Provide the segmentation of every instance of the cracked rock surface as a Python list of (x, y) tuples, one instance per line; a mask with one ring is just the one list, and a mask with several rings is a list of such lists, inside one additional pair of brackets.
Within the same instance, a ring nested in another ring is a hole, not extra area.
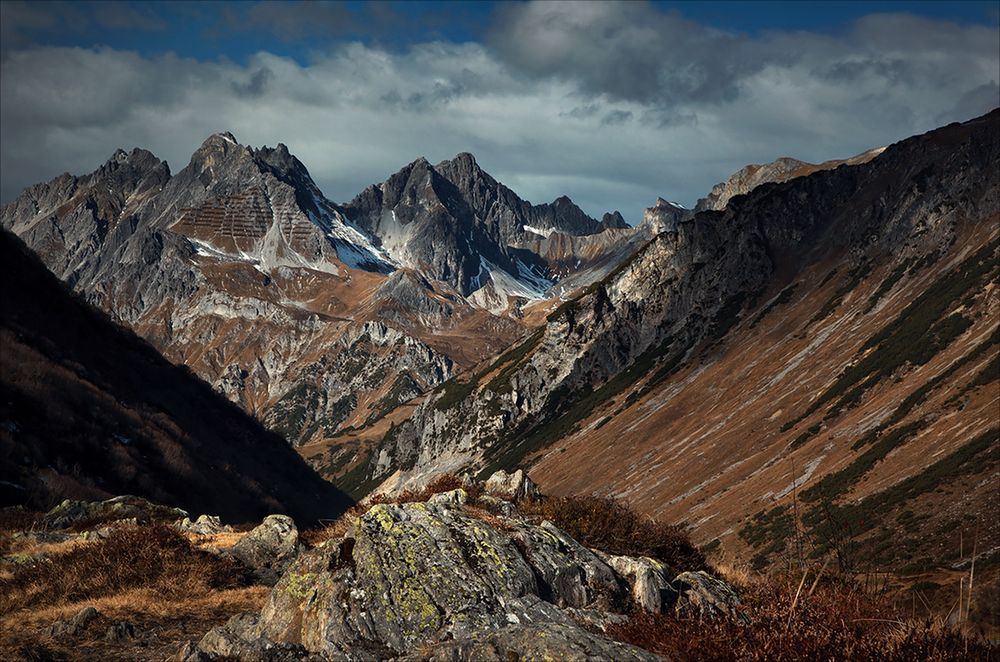
[[(585, 547), (551, 522), (534, 523), (519, 516), (484, 515), (484, 510), (466, 505), (465, 491), (455, 490), (418, 503), (378, 504), (356, 519), (343, 538), (332, 539), (300, 555), (277, 582), (260, 613), (238, 617), (209, 633), (195, 649), (184, 650), (181, 659), (208, 660), (229, 656), (255, 660), (298, 659), (379, 660), (391, 659), (472, 660), (547, 659), (574, 660), (660, 660), (647, 651), (611, 640), (601, 634), (602, 624), (625, 620), (630, 609), (665, 610), (681, 603), (665, 578), (670, 568), (644, 559), (604, 556)], [(686, 607), (704, 606), (707, 617), (739, 615), (739, 600), (730, 586), (704, 573), (688, 573)], [(657, 572), (656, 592), (651, 592), (647, 573)]]

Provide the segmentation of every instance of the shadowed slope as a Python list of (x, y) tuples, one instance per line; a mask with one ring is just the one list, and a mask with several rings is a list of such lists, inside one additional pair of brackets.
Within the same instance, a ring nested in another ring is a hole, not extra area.
[(70, 293), (12, 234), (0, 233), (0, 262), (3, 266), (3, 294), (0, 303), (0, 474), (3, 502), (45, 507), (65, 497), (97, 497), (128, 492), (199, 513), (215, 513), (231, 521), (257, 519), (271, 512), (285, 512), (303, 521), (335, 516), (350, 504), (346, 496), (315, 474), (279, 436), (271, 434), (186, 369), (172, 365), (146, 343)]

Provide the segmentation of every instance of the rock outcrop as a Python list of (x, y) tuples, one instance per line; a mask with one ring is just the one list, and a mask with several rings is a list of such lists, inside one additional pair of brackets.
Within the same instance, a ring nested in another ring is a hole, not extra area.
[(698, 200), (694, 211), (720, 210), (726, 207), (730, 199), (738, 195), (745, 195), (762, 184), (783, 182), (819, 171), (833, 169), (842, 165), (854, 165), (863, 164), (881, 154), (884, 148), (874, 148), (847, 159), (827, 161), (819, 164), (815, 164), (788, 157), (782, 157), (766, 164), (753, 164), (745, 166), (729, 177), (726, 181), (715, 185), (706, 197)]
[(329, 540), (297, 557), (274, 587), (260, 615), (239, 616), (205, 636), (197, 646), (182, 651), (181, 659), (198, 660), (229, 656), (255, 660), (303, 659), (307, 654), (330, 660), (507, 660), (511, 659), (626, 660), (658, 660), (654, 654), (610, 640), (586, 624), (626, 620), (630, 601), (648, 611), (665, 611), (659, 594), (675, 596), (670, 606), (684, 604), (684, 615), (695, 609), (704, 618), (742, 618), (737, 595), (727, 584), (703, 572), (684, 573), (659, 585), (642, 575), (653, 568), (659, 578), (670, 577), (667, 565), (650, 560), (606, 556), (587, 548), (548, 521), (534, 522), (517, 513), (484, 516), (483, 505), (467, 505), (468, 494), (461, 489), (435, 495), (426, 502), (375, 505), (355, 520), (343, 537)]
[(45, 514), (40, 521), (41, 526), (51, 530), (66, 529), (84, 523), (91, 524), (102, 523), (106, 524), (121, 520), (131, 520), (144, 523), (163, 521), (171, 521), (179, 517), (188, 517), (186, 511), (153, 503), (143, 498), (129, 495), (124, 495), (98, 502), (71, 500), (65, 500)]
[(491, 475), (484, 483), (483, 488), (486, 493), (509, 501), (518, 502), (522, 500), (537, 498), (540, 494), (537, 486), (526, 474), (523, 470), (518, 469), (511, 473), (500, 470)]
[(289, 517), (281, 515), (268, 515), (263, 522), (238, 541), (230, 551), (231, 555), (248, 567), (257, 582), (268, 585), (273, 585), (301, 551), (297, 528), (294, 521)]

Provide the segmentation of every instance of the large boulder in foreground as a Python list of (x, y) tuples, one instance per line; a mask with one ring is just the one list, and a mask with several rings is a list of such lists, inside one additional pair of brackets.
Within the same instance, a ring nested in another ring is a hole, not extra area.
[(297, 556), (273, 588), (260, 614), (243, 615), (208, 633), (196, 647), (184, 650), (178, 660), (215, 660), (230, 657), (251, 660), (324, 659), (333, 660), (523, 660), (527, 659), (651, 661), (661, 659), (652, 653), (601, 636), (605, 625), (625, 620), (632, 606), (663, 612), (682, 604), (684, 610), (698, 610), (703, 604), (706, 616), (726, 610), (712, 608), (726, 604), (728, 585), (705, 574), (694, 573), (684, 582), (684, 594), (670, 583), (671, 569), (651, 559), (612, 557), (590, 550), (551, 522), (489, 513), (469, 501), (463, 489), (431, 496), (427, 502), (375, 505), (353, 522), (343, 537), (332, 539)]
[(249, 568), (257, 582), (273, 586), (281, 575), (301, 551), (297, 528), (294, 521), (290, 517), (282, 515), (270, 515), (264, 519), (262, 523), (251, 531), (234, 545), (230, 553)]

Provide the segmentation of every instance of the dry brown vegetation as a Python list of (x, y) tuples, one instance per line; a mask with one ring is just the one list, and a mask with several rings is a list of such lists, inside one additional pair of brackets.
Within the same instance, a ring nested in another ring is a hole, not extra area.
[(106, 538), (80, 545), (42, 560), (25, 562), (14, 572), (12, 577), (0, 580), (0, 614), (7, 614), (23, 608), (45, 606), (110, 596), (140, 587), (155, 590), (167, 599), (194, 596), (221, 589), (238, 587), (246, 583), (243, 571), (235, 562), (196, 550), (184, 536), (168, 526), (154, 525), (147, 527), (123, 527), (115, 529)]
[(795, 581), (757, 579), (741, 589), (741, 599), (752, 621), (748, 626), (729, 620), (684, 621), (671, 615), (634, 614), (626, 623), (611, 626), (606, 635), (679, 661), (737, 660), (777, 662), (784, 660), (923, 660), (990, 659), (992, 649), (986, 640), (974, 635), (968, 636), (939, 622), (908, 619), (885, 598), (870, 594), (854, 583), (831, 578), (814, 587)]
[[(102, 598), (14, 612), (0, 617), (0, 660), (92, 660), (104, 662), (108, 660), (161, 660), (173, 655), (186, 640), (197, 640), (213, 627), (223, 623), (234, 614), (260, 610), (270, 589), (261, 585), (218, 590), (203, 594), (171, 599), (165, 598), (153, 589), (141, 588)], [(55, 640), (47, 632), (48, 627), (58, 620), (68, 620), (86, 606), (93, 606), (110, 620), (123, 620), (132, 623), (143, 636), (140, 642), (109, 643), (105, 638), (103, 631), (88, 632), (79, 637)]]
[[(34, 545), (9, 559), (0, 578), (0, 659), (46, 660), (115, 659), (161, 659), (173, 653), (185, 639), (196, 639), (234, 614), (260, 608), (268, 591), (267, 587), (249, 586), (245, 571), (232, 560), (210, 554), (176, 530), (161, 524), (116, 527), (105, 539)], [(88, 605), (96, 607), (103, 616), (99, 628), (70, 637), (52, 637), (47, 629), (56, 621), (68, 619)], [(112, 620), (126, 620), (140, 632), (138, 639), (119, 642), (105, 640), (105, 631)], [(3, 526), (9, 536), (12, 521), (4, 521)]]
[(612, 554), (652, 557), (678, 570), (695, 570), (707, 567), (704, 555), (694, 546), (685, 532), (679, 527), (663, 523), (638, 513), (620, 501), (604, 497), (587, 496), (577, 497), (544, 498), (522, 504), (521, 510), (528, 516), (550, 520), (586, 546)]

